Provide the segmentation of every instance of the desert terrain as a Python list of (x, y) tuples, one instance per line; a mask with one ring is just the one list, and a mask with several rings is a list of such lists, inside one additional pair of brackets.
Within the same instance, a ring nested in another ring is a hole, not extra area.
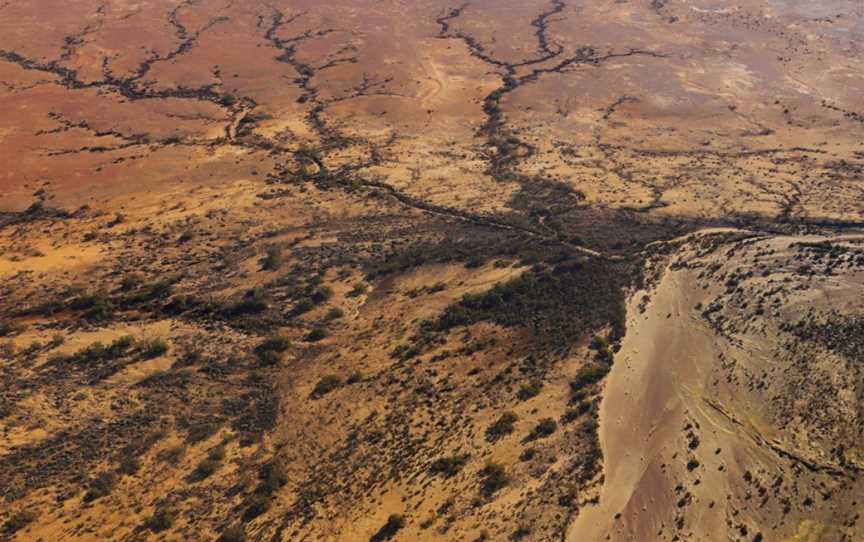
[(852, 541), (864, 539), (864, 80), (864, 4), (857, 0), (484, 0), (480, 1), (258, 0), (0, 0), (0, 493), (0, 540), (446, 541)]

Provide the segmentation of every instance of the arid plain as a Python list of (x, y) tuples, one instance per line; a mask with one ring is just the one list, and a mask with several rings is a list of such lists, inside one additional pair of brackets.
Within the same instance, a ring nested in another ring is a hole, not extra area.
[(864, 77), (864, 4), (857, 0), (368, 1), (194, 0), (0, 2), (0, 540), (288, 540), (853, 541), (864, 538)]

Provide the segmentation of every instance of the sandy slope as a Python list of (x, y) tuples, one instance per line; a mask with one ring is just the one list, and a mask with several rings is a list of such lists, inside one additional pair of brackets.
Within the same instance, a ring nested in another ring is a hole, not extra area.
[[(796, 369), (788, 360), (793, 356), (778, 354), (780, 339), (754, 333), (729, 336), (716, 331), (698, 309), (723, 296), (722, 282), (700, 283), (701, 266), (667, 267), (645, 307), (643, 290), (632, 296), (628, 309), (628, 331), (608, 380), (600, 415), (600, 436), (606, 464), (606, 476), (598, 505), (585, 507), (569, 529), (568, 541), (621, 540), (853, 540), (856, 535), (836, 527), (837, 518), (858, 509), (858, 502), (842, 500), (859, 483), (853, 473), (845, 483), (838, 480), (846, 474), (824, 476), (790, 459), (790, 455), (820, 457), (817, 444), (807, 447), (793, 425), (786, 427), (773, 421), (778, 417), (769, 393), (754, 394), (746, 381), (723, 377), (725, 369), (736, 361), (747, 364), (752, 373), (783, 364), (787, 369), (770, 381), (775, 385)], [(806, 308), (840, 307), (833, 298), (850, 299), (861, 273), (850, 272), (831, 281), (826, 280), (797, 294), (807, 299)], [(786, 262), (794, 259), (787, 254), (799, 239), (776, 238), (757, 242), (753, 246), (777, 251)], [(804, 494), (826, 484), (833, 487), (822, 495), (840, 494), (835, 503), (822, 505)], [(755, 482), (756, 491), (748, 489), (757, 472), (777, 484), (773, 493)], [(707, 259), (737, 270), (745, 258), (718, 258), (719, 254)], [(787, 421), (807, 416), (803, 407), (802, 412), (781, 412), (779, 417)], [(819, 393), (806, 387), (797, 391), (805, 396)], [(787, 505), (797, 499), (808, 504), (799, 508)], [(796, 302), (787, 303), (787, 312), (795, 312)], [(746, 318), (734, 323), (742, 330)], [(789, 489), (780, 480), (792, 480)], [(843, 366), (834, 366), (839, 375)], [(767, 495), (778, 498), (776, 504)]]

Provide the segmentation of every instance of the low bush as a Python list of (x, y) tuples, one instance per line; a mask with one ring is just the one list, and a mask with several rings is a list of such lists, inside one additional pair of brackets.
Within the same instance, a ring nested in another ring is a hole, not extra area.
[(485, 434), (488, 441), (492, 442), (512, 433), (514, 430), (514, 425), (518, 418), (514, 413), (508, 411), (501, 414), (497, 420), (491, 425), (487, 429)]
[(544, 418), (534, 427), (526, 438), (526, 441), (530, 441), (551, 436), (557, 429), (557, 423), (551, 418)]
[(329, 336), (329, 332), (326, 328), (320, 327), (314, 327), (309, 333), (306, 338), (308, 342), (317, 342)]
[(152, 339), (142, 342), (139, 348), (143, 359), (152, 359), (166, 354), (169, 350), (169, 345), (164, 339)]
[(608, 374), (610, 367), (606, 365), (595, 364), (584, 367), (579, 371), (570, 385), (572, 391), (577, 392), (600, 381)]
[(320, 397), (336, 389), (341, 386), (342, 382), (341, 378), (339, 376), (330, 374), (323, 377), (318, 381), (313, 390), (313, 396)]
[(164, 531), (172, 527), (176, 518), (176, 513), (166, 508), (161, 508), (155, 512), (145, 520), (144, 527), (155, 533)]
[(510, 478), (503, 465), (489, 461), (480, 472), (481, 476), (481, 491), (484, 495), (489, 496), (510, 484)]
[(542, 382), (538, 381), (534, 381), (522, 385), (517, 393), (517, 397), (521, 400), (527, 400), (536, 396), (539, 394), (542, 388)]
[(467, 462), (469, 455), (467, 454), (456, 454), (449, 456), (440, 458), (435, 460), (430, 467), (430, 472), (433, 474), (441, 474), (447, 477), (453, 476), (461, 470)]
[(219, 542), (245, 542), (246, 538), (244, 527), (241, 525), (236, 525), (231, 527), (230, 527), (223, 531), (219, 539)]
[(388, 540), (394, 537), (399, 531), (405, 527), (406, 523), (405, 517), (400, 514), (394, 514), (389, 516), (387, 522), (370, 538), (370, 542), (383, 542), (384, 540)]
[(111, 493), (116, 485), (117, 480), (115, 475), (110, 472), (103, 472), (90, 481), (88, 489), (83, 498), (83, 502), (90, 502), (106, 496)]
[(13, 514), (2, 526), (2, 531), (4, 534), (11, 535), (23, 529), (35, 521), (38, 516), (33, 510), (21, 510)]
[(246, 503), (246, 509), (244, 513), (244, 519), (251, 520), (267, 512), (270, 508), (272, 504), (272, 499), (270, 495), (261, 493), (256, 493), (249, 497)]

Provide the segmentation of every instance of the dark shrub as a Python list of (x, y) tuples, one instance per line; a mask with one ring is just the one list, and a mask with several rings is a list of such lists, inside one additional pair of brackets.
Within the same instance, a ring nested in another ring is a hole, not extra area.
[(469, 457), (469, 454), (457, 454), (451, 456), (443, 457), (435, 460), (430, 467), (430, 472), (434, 474), (442, 474), (447, 477), (453, 476), (459, 472), (466, 463)]
[(141, 356), (145, 359), (152, 359), (163, 355), (167, 353), (169, 349), (169, 346), (167, 342), (161, 339), (153, 339), (143, 342), (140, 346)]
[(571, 383), (570, 385), (573, 392), (577, 392), (602, 380), (610, 370), (609, 366), (605, 365), (590, 365), (582, 368)]
[(226, 529), (221, 535), (218, 542), (245, 542), (246, 538), (245, 531), (242, 525), (236, 525)]
[(542, 382), (538, 381), (534, 381), (522, 385), (517, 393), (517, 397), (521, 400), (526, 400), (532, 398), (536, 396), (540, 393), (542, 386)]
[(30, 510), (20, 510), (11, 516), (2, 526), (2, 532), (8, 535), (11, 535), (23, 529), (35, 521), (38, 517), (36, 513)]
[(261, 493), (258, 493), (251, 495), (247, 501), (247, 506), (243, 516), (247, 519), (253, 519), (265, 513), (270, 509), (272, 502), (270, 495)]
[(340, 377), (336, 375), (326, 375), (319, 380), (314, 389), (312, 394), (316, 397), (320, 397), (336, 389), (341, 386), (342, 382)]
[(333, 290), (326, 286), (322, 286), (313, 292), (311, 298), (313, 302), (317, 305), (325, 302), (332, 298), (333, 294)]
[(288, 475), (283, 461), (279, 457), (274, 459), (263, 465), (259, 473), (259, 478), (262, 480), (260, 490), (265, 493), (270, 494), (275, 492), (288, 483)]
[(220, 465), (220, 461), (207, 458), (199, 463), (195, 470), (195, 475), (199, 480), (203, 480), (211, 476), (219, 469)]
[(484, 495), (489, 496), (501, 489), (505, 487), (510, 483), (510, 479), (506, 472), (505, 468), (500, 464), (489, 461), (486, 465), (480, 472), (481, 476), (481, 490)]
[(527, 441), (548, 437), (556, 431), (557, 427), (557, 423), (551, 418), (545, 418), (540, 421), (532, 430), (526, 438)]
[(284, 258), (280, 247), (271, 247), (267, 249), (265, 257), (260, 262), (262, 270), (271, 271), (277, 270), (284, 264)]
[(307, 336), (307, 341), (312, 342), (316, 342), (324, 339), (329, 336), (329, 332), (326, 328), (320, 327), (314, 327)]
[(403, 515), (399, 514), (392, 514), (388, 519), (384, 526), (370, 538), (370, 542), (381, 542), (393, 538), (398, 531), (402, 529), (406, 525), (406, 521)]
[(168, 509), (163, 508), (154, 512), (154, 514), (145, 520), (144, 527), (153, 532), (161, 532), (172, 527), (176, 518), (176, 514), (172, 511)]
[(486, 429), (486, 439), (491, 442), (499, 439), (513, 432), (514, 428), (514, 425), (518, 418), (514, 413), (508, 411), (501, 414), (495, 422)]
[(98, 475), (90, 482), (89, 487), (83, 498), (83, 502), (90, 502), (106, 496), (112, 491), (116, 484), (116, 476), (110, 472), (103, 472)]

